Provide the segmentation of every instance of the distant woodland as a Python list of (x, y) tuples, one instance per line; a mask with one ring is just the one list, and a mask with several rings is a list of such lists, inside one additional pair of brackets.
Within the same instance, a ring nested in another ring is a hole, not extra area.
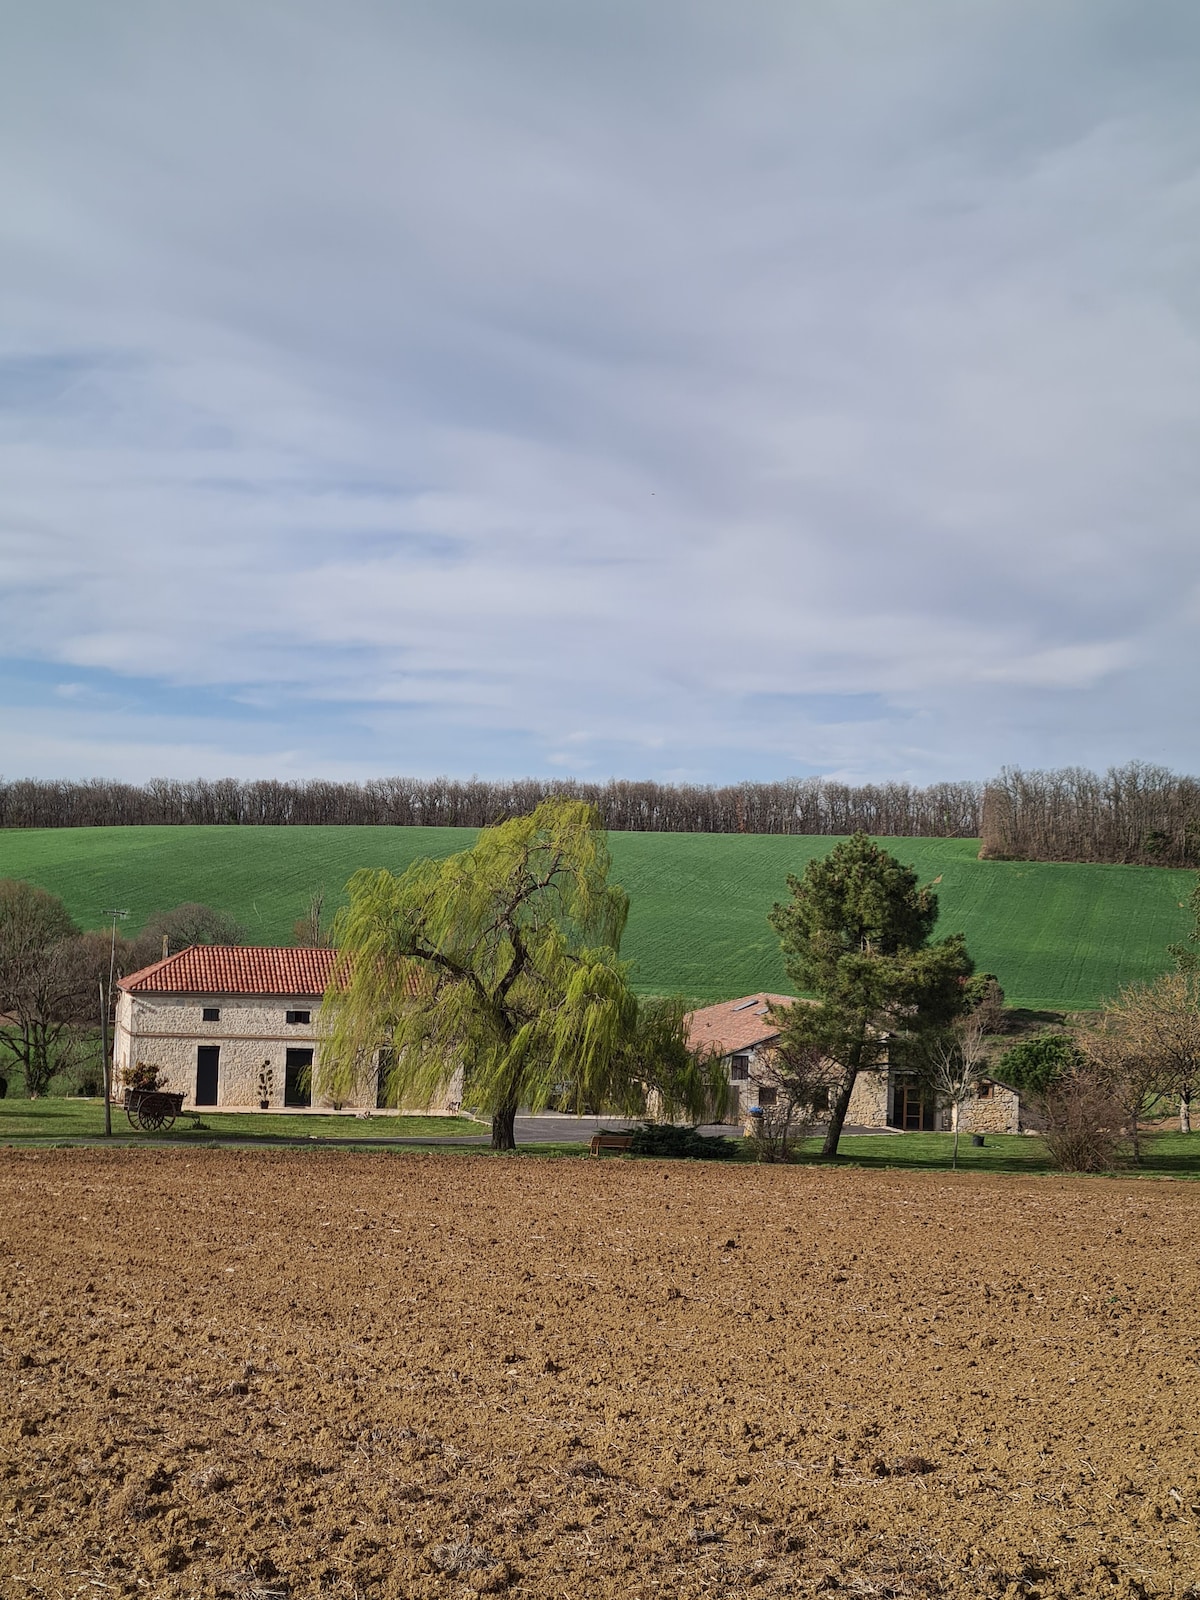
[(317, 825), (482, 826), (525, 813), (550, 794), (584, 798), (596, 806), (606, 827), (615, 831), (845, 835), (860, 829), (879, 837), (979, 837), (982, 857), (994, 859), (1128, 863), (1191, 867), (1200, 864), (1200, 780), (1136, 761), (1102, 776), (1076, 767), (1045, 772), (1007, 769), (988, 783), (955, 782), (919, 787), (900, 782), (852, 786), (817, 777), (723, 786), (677, 785), (614, 780), (603, 784), (531, 779), (512, 781), (387, 778), (360, 783), (157, 779), (141, 786), (108, 781), (0, 780), (0, 828), (166, 825), (278, 826)]

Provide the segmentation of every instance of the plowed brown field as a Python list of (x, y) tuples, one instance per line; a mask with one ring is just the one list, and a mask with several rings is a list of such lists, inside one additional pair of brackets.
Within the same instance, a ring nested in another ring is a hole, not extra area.
[(898, 1174), (649, 1162), (145, 1151), (0, 1153), (0, 1570), (4, 1596), (405, 1596), (760, 1596), (842, 1590), (859, 1596), (1200, 1596), (1200, 1275), (1196, 1247), (1200, 1191), (1183, 1184)]

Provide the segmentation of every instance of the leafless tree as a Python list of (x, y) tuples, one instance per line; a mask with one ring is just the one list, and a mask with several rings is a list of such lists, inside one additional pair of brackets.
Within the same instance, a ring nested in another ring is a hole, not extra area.
[(172, 955), (192, 945), (235, 945), (244, 941), (247, 932), (227, 913), (200, 903), (185, 903), (168, 910), (156, 913), (146, 923), (138, 940), (152, 950), (151, 960), (161, 957), (165, 940), (165, 954)]
[(1140, 1123), (1157, 1105), (1170, 1087), (1170, 1066), (1133, 1025), (1131, 1013), (1118, 1005), (1103, 1015), (1095, 1025), (1079, 1030), (1077, 1042), (1096, 1080), (1106, 1085), (1109, 1097), (1120, 1109), (1135, 1163), (1141, 1160)]
[(306, 914), (296, 921), (293, 927), (294, 942), (298, 947), (320, 949), (332, 947), (330, 933), (323, 921), (323, 910), (325, 899), (325, 891), (323, 887), (311, 896)]
[(986, 1074), (988, 1056), (984, 1044), (984, 1024), (976, 1010), (958, 1020), (953, 1027), (935, 1036), (926, 1047), (923, 1077), (939, 1102), (950, 1108), (953, 1137), (952, 1167), (957, 1168), (962, 1105), (975, 1095)]
[(1010, 767), (985, 786), (981, 809), (981, 855), (987, 858), (1111, 862), (1188, 866), (1200, 864), (1200, 780), (1140, 762), (1132, 762), (1100, 776), (1080, 768), (1026, 772)]
[(1200, 1078), (1200, 972), (1189, 970), (1164, 974), (1153, 982), (1124, 988), (1110, 1012), (1112, 1025), (1125, 1045), (1129, 1058), (1146, 1062), (1145, 1073), (1159, 1094), (1178, 1096), (1180, 1133), (1191, 1133), (1191, 1102)]
[(0, 1050), (22, 1067), (27, 1095), (34, 1098), (44, 1093), (55, 1074), (70, 1071), (81, 1060), (97, 1021), (99, 983), (108, 968), (108, 941), (97, 935), (80, 935), (61, 899), (20, 880), (0, 880), (0, 1013), (8, 1019), (0, 1034)]

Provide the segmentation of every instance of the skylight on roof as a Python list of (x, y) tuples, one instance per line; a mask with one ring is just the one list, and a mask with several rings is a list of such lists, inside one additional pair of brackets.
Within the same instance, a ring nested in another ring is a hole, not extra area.
[(762, 1003), (759, 997), (756, 996), (748, 1000), (742, 1002), (731, 1008), (732, 1012), (738, 1012)]

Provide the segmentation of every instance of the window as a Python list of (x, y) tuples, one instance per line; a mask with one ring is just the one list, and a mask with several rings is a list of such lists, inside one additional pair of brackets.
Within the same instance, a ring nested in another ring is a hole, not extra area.
[(758, 1102), (761, 1107), (767, 1108), (775, 1106), (777, 1102), (778, 1092), (775, 1087), (760, 1087), (758, 1095)]
[(219, 1007), (204, 1007), (202, 1010), (202, 1020), (207, 1023), (212, 1022), (219, 1022), (221, 1013)]
[(749, 1064), (748, 1059), (745, 1055), (732, 1057), (730, 1073), (732, 1081), (742, 1081), (749, 1078)]
[(988, 1080), (984, 1080), (979, 1082), (976, 1088), (976, 1094), (978, 1098), (987, 1098), (991, 1096), (993, 1091), (993, 1084)]
[(287, 1024), (296, 1025), (306, 1025), (310, 1024), (311, 1018), (311, 1014), (310, 1010), (288, 1010), (286, 1013), (286, 1020)]

